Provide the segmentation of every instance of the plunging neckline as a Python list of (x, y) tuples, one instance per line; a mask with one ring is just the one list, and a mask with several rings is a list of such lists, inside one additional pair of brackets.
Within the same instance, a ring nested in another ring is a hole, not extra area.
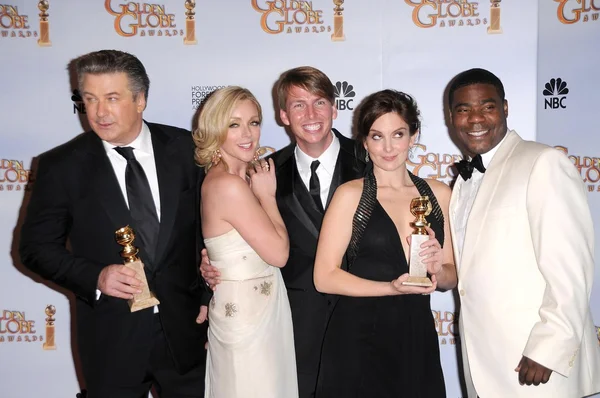
[(397, 240), (399, 245), (402, 256), (402, 258), (404, 258), (406, 264), (408, 265), (409, 260), (407, 259), (406, 254), (406, 253), (402, 244), (402, 238), (393, 220), (389, 214), (387, 212), (384, 207), (380, 202), (378, 198), (376, 198), (376, 202), (377, 204), (380, 208), (385, 216), (386, 219), (392, 224), (395, 234)]

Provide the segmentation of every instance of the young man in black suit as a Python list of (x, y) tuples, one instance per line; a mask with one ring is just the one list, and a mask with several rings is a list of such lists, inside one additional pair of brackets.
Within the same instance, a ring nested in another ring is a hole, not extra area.
[[(199, 236), (198, 215), (200, 169), (193, 163), (194, 146), (189, 131), (173, 127), (145, 122), (142, 118), (148, 96), (149, 80), (143, 64), (131, 54), (113, 50), (104, 50), (83, 55), (74, 61), (91, 130), (40, 156), (38, 173), (21, 236), (20, 251), (23, 264), (34, 272), (73, 292), (76, 297), (78, 347), (89, 398), (138, 398), (146, 396), (153, 384), (162, 398), (181, 396), (204, 397), (205, 327), (196, 323), (203, 291), (197, 270)], [(139, 248), (149, 286), (160, 301), (159, 305), (131, 313), (127, 301), (140, 291), (140, 282), (134, 271), (125, 267), (119, 254), (122, 248), (115, 240), (115, 230), (130, 224), (136, 235), (134, 245)]]
[[(277, 94), (281, 120), (292, 132), (295, 142), (272, 155), (275, 165), (277, 180), (277, 203), (290, 237), (290, 252), (288, 261), (282, 272), (287, 289), (292, 313), (300, 398), (314, 397), (316, 387), (322, 342), (332, 299), (316, 291), (313, 281), (313, 268), (319, 232), (324, 212), (336, 188), (347, 181), (362, 177), (364, 168), (364, 155), (357, 155), (358, 148), (353, 140), (345, 137), (332, 127), (333, 120), (337, 117), (333, 84), (328, 77), (316, 68), (305, 66), (283, 72), (277, 84)], [(208, 265), (205, 258), (202, 265), (203, 275), (211, 285), (217, 284), (219, 274), (217, 269)]]

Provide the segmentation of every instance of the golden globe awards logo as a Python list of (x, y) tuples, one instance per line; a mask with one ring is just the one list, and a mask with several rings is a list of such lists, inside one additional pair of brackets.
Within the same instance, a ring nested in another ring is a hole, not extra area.
[[(332, 26), (325, 23), (322, 10), (314, 8), (313, 1), (285, 0), (252, 0), (252, 5), (255, 11), (261, 14), (260, 25), (265, 33), (272, 34), (278, 34), (282, 33), (289, 34), (314, 34), (332, 32)], [(337, 18), (341, 17), (343, 9), (341, 6), (342, 1), (339, 6), (336, 6)], [(343, 33), (340, 31), (336, 37), (331, 36), (333, 41), (343, 40)]]
[(458, 329), (458, 325), (456, 321), (456, 316), (455, 312), (447, 311), (442, 311), (432, 310), (433, 318), (434, 316), (435, 325), (439, 340), (439, 345), (447, 345), (445, 344), (455, 345), (459, 336)]
[(23, 161), (4, 159), (0, 159), (0, 192), (5, 191), (18, 191), (25, 190), (30, 179), (30, 170), (25, 169)]
[(579, 172), (584, 182), (587, 186), (589, 192), (600, 192), (600, 170), (600, 158), (597, 157), (583, 156), (569, 154), (568, 148), (563, 146), (555, 146), (555, 148), (563, 152), (572, 162)]
[(32, 25), (28, 15), (22, 14), (19, 11), (18, 7), (13, 5), (4, 5), (0, 4), (0, 38), (25, 38), (38, 37), (38, 33)]
[(445, 28), (485, 26), (488, 25), (487, 31), (489, 34), (502, 33), (500, 17), (501, 6), (500, 6), (501, 0), (490, 0), (488, 10), (481, 10), (481, 1), (459, 0), (405, 0), (406, 4), (413, 8), (412, 15), (413, 23), (420, 28), (431, 28), (436, 27)]
[(415, 144), (413, 151), (407, 160), (408, 165), (413, 167), (412, 171), (414, 174), (423, 178), (431, 178), (449, 184), (456, 176), (455, 170), (453, 167), (454, 163), (462, 160), (462, 156), (455, 154), (447, 154), (427, 152), (427, 147), (422, 144)]
[(598, 21), (600, 17), (600, 0), (553, 0), (558, 3), (559, 3), (557, 9), (557, 16), (560, 22), (564, 24), (574, 24), (580, 22)]
[(164, 5), (149, 3), (130, 2), (122, 3), (122, 0), (105, 0), (105, 8), (108, 13), (115, 17), (114, 24), (114, 29), (120, 36), (127, 37), (132, 37), (136, 36), (145, 37), (183, 37), (185, 34), (183, 29), (177, 29), (175, 18), (175, 14), (169, 12)]
[(41, 342), (44, 350), (56, 350), (55, 339), (55, 320), (53, 317), (56, 312), (56, 308), (52, 305), (47, 305), (44, 311), (46, 315), (45, 322), (45, 328), (43, 328), (45, 335), (41, 333), (36, 325), (36, 321), (27, 317), (24, 311), (4, 310), (0, 313), (0, 344), (9, 343), (22, 343)]

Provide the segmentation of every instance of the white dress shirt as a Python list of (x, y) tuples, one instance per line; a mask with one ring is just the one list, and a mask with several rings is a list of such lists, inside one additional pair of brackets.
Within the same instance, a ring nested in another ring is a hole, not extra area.
[(320, 196), (324, 209), (327, 205), (327, 200), (329, 196), (329, 192), (340, 148), (340, 142), (332, 131), (333, 139), (328, 148), (316, 159), (303, 152), (297, 145), (295, 149), (295, 158), (298, 171), (302, 181), (308, 190), (310, 190), (311, 162), (319, 160), (320, 164), (316, 171), (320, 185)]
[[(455, 226), (457, 245), (458, 250), (457, 257), (460, 263), (462, 256), (464, 241), (466, 234), (466, 228), (469, 216), (479, 189), (485, 174), (474, 168), (473, 173), (471, 178), (463, 182), (458, 197), (456, 209), (456, 226)], [(483, 164), (486, 170), (498, 148), (500, 147), (506, 138), (506, 134), (503, 139), (496, 146), (486, 153), (481, 155)], [(460, 175), (456, 178), (462, 178)]]
[[(161, 214), (159, 188), (155, 160), (150, 131), (147, 125), (143, 122), (141, 131), (137, 138), (127, 146), (133, 148), (135, 157), (142, 167), (145, 173), (149, 183), (159, 222)], [(108, 158), (112, 166), (126, 203), (129, 208), (125, 177), (125, 173), (127, 164), (127, 160), (116, 151), (114, 149), (116, 146), (103, 140), (102, 142)], [(101, 292), (97, 289), (96, 294), (98, 300)], [(158, 307), (154, 306), (154, 312), (158, 313)]]

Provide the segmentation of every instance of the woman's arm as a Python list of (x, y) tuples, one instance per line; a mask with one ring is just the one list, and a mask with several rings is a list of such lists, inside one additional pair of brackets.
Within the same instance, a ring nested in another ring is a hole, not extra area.
[(358, 277), (346, 271), (341, 269), (341, 263), (351, 238), (352, 232), (352, 221), (362, 194), (362, 180), (355, 180), (340, 186), (335, 193), (325, 215), (321, 229), (314, 268), (314, 282), (318, 291), (326, 293), (360, 297), (368, 297), (406, 294), (429, 293), (435, 289), (435, 282), (433, 288), (427, 288), (401, 285), (408, 278), (408, 274), (404, 274), (397, 279), (390, 282), (384, 282), (374, 281)]
[[(263, 260), (273, 266), (282, 267), (286, 264), (289, 253), (289, 242), (286, 230), (276, 205), (275, 196), (262, 195), (260, 200), (255, 196), (249, 186), (239, 176), (223, 173), (215, 178), (207, 179), (203, 186), (202, 202), (204, 221), (209, 218), (218, 218), (231, 225)], [(206, 237), (211, 235), (205, 231)]]

